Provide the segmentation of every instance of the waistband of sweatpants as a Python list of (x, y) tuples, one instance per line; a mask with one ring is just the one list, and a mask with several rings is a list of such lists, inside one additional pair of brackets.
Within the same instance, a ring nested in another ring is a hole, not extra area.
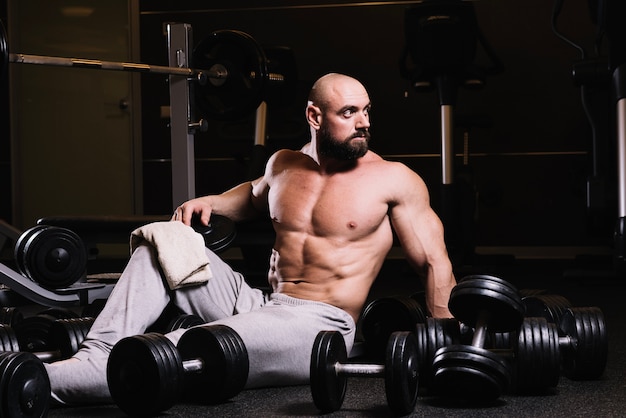
[(322, 307), (326, 309), (331, 309), (336, 311), (347, 318), (352, 322), (354, 322), (352, 316), (342, 309), (333, 305), (323, 302), (292, 297), (284, 294), (278, 293), (270, 293), (270, 301), (275, 301), (279, 302), (283, 304), (294, 306), (318, 306)]

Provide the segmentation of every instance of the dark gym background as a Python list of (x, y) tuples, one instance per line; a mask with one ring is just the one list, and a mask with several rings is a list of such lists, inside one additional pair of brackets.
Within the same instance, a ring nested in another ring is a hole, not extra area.
[[(470, 162), (478, 195), (476, 210), (476, 244), (478, 253), (515, 255), (515, 263), (507, 257), (485, 260), (484, 264), (459, 269), (459, 278), (465, 270), (492, 273), (507, 278), (521, 288), (547, 288), (570, 298), (576, 306), (600, 305), (607, 317), (611, 352), (605, 376), (598, 382), (573, 382), (563, 378), (555, 396), (508, 398), (491, 408), (443, 408), (438, 404), (421, 401), (415, 416), (619, 416), (623, 410), (624, 332), (623, 281), (601, 275), (609, 270), (613, 230), (616, 215), (615, 142), (610, 100), (604, 85), (594, 90), (594, 108), (601, 116), (598, 163), (604, 178), (593, 180), (607, 193), (588, 207), (586, 189), (592, 170), (592, 132), (582, 105), (580, 90), (571, 77), (572, 65), (581, 58), (579, 52), (558, 38), (551, 30), (552, 0), (477, 0), (473, 3), (481, 31), (503, 64), (505, 71), (487, 78), (485, 87), (477, 91), (459, 90), (456, 115), (482, 124), (470, 130)], [(13, 32), (26, 22), (10, 20), (11, 10), (20, 7), (34, 29), (27, 34), (31, 42), (40, 37), (42, 46), (50, 45), (57, 7), (73, 7), (94, 9), (85, 21), (90, 32), (66, 33), (78, 45), (94, 54), (83, 58), (139, 61), (167, 66), (167, 47), (162, 24), (173, 21), (191, 23), (196, 43), (216, 29), (238, 29), (249, 33), (263, 46), (281, 45), (293, 49), (298, 69), (297, 93), (292, 103), (268, 108), (268, 148), (299, 148), (308, 138), (303, 116), (307, 90), (317, 77), (331, 70), (357, 76), (368, 87), (373, 103), (373, 149), (387, 158), (405, 162), (427, 181), (434, 207), (440, 210), (439, 104), (435, 93), (416, 93), (401, 76), (398, 63), (404, 43), (404, 11), (416, 2), (406, 1), (230, 0), (226, 2), (191, 0), (60, 0), (56, 3), (36, 0), (0, 0), (0, 17)], [(38, 217), (61, 215), (163, 215), (171, 213), (170, 134), (164, 114), (169, 104), (166, 76), (142, 75), (135, 78), (142, 92), (126, 98), (133, 125), (125, 148), (131, 150), (129, 175), (118, 164), (96, 161), (107, 147), (94, 128), (84, 130), (78, 151), (55, 126), (45, 127), (33, 154), (16, 153), (22, 140), (10, 114), (9, 86), (18, 81), (2, 75), (0, 85), (0, 218), (21, 229), (32, 227)], [(233, 122), (210, 122), (209, 132), (196, 135), (196, 194), (218, 193), (246, 178), (253, 141), (254, 114)], [(210, 409), (215, 416), (316, 416), (307, 387), (244, 391), (235, 401)], [(344, 409), (331, 416), (388, 416), (380, 381), (364, 379), (351, 383)], [(565, 0), (558, 29), (592, 53), (597, 30), (587, 0)], [(415, 291), (414, 274), (390, 259), (372, 291), (371, 297)], [(111, 57), (111, 51), (91, 48), (90, 41), (103, 33), (128, 44), (126, 55)], [(115, 406), (53, 410), (51, 416), (119, 416)], [(55, 84), (60, 95), (77, 90), (79, 83), (61, 84), (54, 69), (42, 70), (37, 80), (18, 80), (35, 85)], [(60, 169), (73, 181), (58, 182), (41, 196), (21, 185), (53, 180)], [(206, 415), (207, 408), (182, 405), (169, 412), (170, 417)], [(53, 110), (89, 128), (88, 110), (76, 116), (62, 106)], [(112, 25), (107, 8), (115, 3), (129, 24)], [(462, 152), (463, 133), (460, 127), (455, 132), (455, 151)], [(104, 164), (106, 168), (83, 172), (87, 160)], [(490, 64), (485, 52), (479, 46), (476, 61), (481, 66)], [(120, 181), (129, 191), (121, 201), (114, 192)], [(34, 126), (43, 114), (22, 114)], [(37, 203), (27, 211), (20, 203), (25, 197)], [(70, 162), (55, 163), (53, 156), (64, 154)], [(47, 157), (44, 166), (22, 170)], [(80, 206), (101, 198), (106, 204)], [(79, 95), (71, 99), (78, 108), (82, 101)], [(10, 45), (19, 44), (26, 39), (10, 39)], [(45, 14), (34, 4), (47, 4)], [(95, 106), (87, 91), (83, 98)]]
[[(474, 2), (479, 27), (504, 65), (504, 72), (488, 78), (485, 88), (475, 91), (459, 90), (456, 115), (487, 119), (491, 126), (474, 128), (470, 132), (471, 164), (479, 197), (477, 207), (477, 246), (487, 247), (568, 247), (565, 252), (582, 252), (610, 245), (615, 212), (613, 178), (607, 178), (605, 208), (591, 214), (586, 205), (586, 182), (590, 172), (590, 129), (581, 105), (580, 92), (570, 76), (572, 65), (580, 57), (577, 51), (554, 36), (550, 24), (553, 2), (542, 0), (482, 0)], [(398, 63), (404, 43), (403, 11), (413, 2), (281, 1), (232, 1), (222, 6), (217, 2), (188, 1), (149, 1), (131, 5), (139, 9), (138, 29), (142, 62), (167, 65), (163, 23), (171, 21), (191, 23), (196, 42), (216, 29), (237, 29), (250, 33), (260, 44), (289, 46), (295, 54), (298, 69), (299, 93), (292, 105), (269, 108), (268, 147), (298, 147), (308, 138), (302, 115), (306, 93), (313, 79), (328, 71), (342, 71), (360, 78), (370, 91), (374, 105), (372, 149), (389, 158), (403, 161), (424, 177), (431, 190), (433, 205), (437, 208), (440, 179), (439, 105), (435, 93), (416, 93), (400, 75)], [(133, 210), (139, 214), (167, 214), (172, 210), (167, 120), (160, 117), (161, 109), (169, 100), (165, 77), (141, 75), (142, 96), (132, 100), (141, 100), (141, 137), (131, 140), (141, 145), (140, 192), (144, 203)], [(254, 114), (235, 123), (211, 123), (208, 133), (196, 136), (197, 194), (219, 192), (243, 179), (254, 132)], [(12, 167), (22, 162), (11, 161), (6, 77), (2, 83), (2, 134), (0, 138), (0, 217), (10, 223), (21, 208), (12, 206)], [(567, 0), (559, 21), (559, 29), (573, 40), (590, 49), (596, 32), (585, 0)], [(462, 152), (462, 131), (457, 128), (455, 152)], [(479, 46), (476, 62), (480, 65), (490, 64)], [(602, 163), (609, 171), (614, 164), (611, 151)], [(27, 228), (36, 220), (19, 218), (18, 227)], [(77, 5), (96, 5), (93, 19), (97, 19), (97, 6), (93, 1), (73, 1)], [(611, 136), (601, 139), (609, 149), (615, 144)], [(6, 22), (6, 1), (0, 1), (0, 11)], [(50, 131), (45, 141), (56, 141), (55, 132)], [(89, 136), (86, 132), (84, 145), (89, 151)], [(31, 172), (36, 179), (46, 172)], [(69, 183), (57, 187), (72, 189)], [(104, 213), (85, 213), (89, 215), (108, 215)], [(90, 176), (108, 176), (97, 172)], [(65, 214), (74, 214), (69, 206)], [(47, 33), (41, 33), (43, 43)]]

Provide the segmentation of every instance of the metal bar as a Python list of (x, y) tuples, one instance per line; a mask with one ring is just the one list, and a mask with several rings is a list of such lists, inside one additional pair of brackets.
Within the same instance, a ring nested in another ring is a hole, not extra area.
[(617, 136), (618, 148), (618, 216), (621, 218), (626, 216), (626, 98), (622, 98), (617, 103), (618, 138)]
[[(169, 78), (170, 104), (171, 153), (172, 157), (172, 189), (173, 209), (184, 202), (195, 197), (195, 171), (194, 134), (189, 130), (190, 114), (190, 87), (187, 78), (171, 74)], [(167, 27), (167, 42), (170, 66), (187, 67), (192, 43), (192, 25), (181, 23), (169, 23)]]
[(453, 105), (441, 105), (441, 145), (442, 167), (442, 184), (452, 184), (454, 180), (453, 177), (454, 154), (453, 133)]
[[(85, 68), (118, 71), (164, 74), (186, 76), (188, 77), (196, 75), (202, 71), (192, 69), (185, 67), (172, 67), (125, 62), (105, 61), (88, 59), (45, 56), (16, 53), (9, 53), (9, 63), (29, 64), (55, 66)], [(219, 77), (218, 73), (215, 77)]]
[(351, 363), (344, 364), (339, 363), (335, 364), (336, 375), (355, 376), (365, 376), (376, 377), (380, 376), (384, 374), (384, 365), (372, 364), (349, 364)]

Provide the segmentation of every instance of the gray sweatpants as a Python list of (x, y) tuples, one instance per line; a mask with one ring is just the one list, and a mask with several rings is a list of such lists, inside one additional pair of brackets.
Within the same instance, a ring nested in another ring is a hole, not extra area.
[[(172, 291), (166, 285), (152, 247), (142, 244), (134, 252), (101, 313), (96, 320), (78, 352), (70, 359), (46, 365), (51, 383), (53, 399), (61, 403), (70, 404), (111, 401), (106, 380), (106, 365), (111, 348), (124, 337), (143, 333), (160, 315), (168, 303), (172, 302), (186, 313), (198, 315), (208, 323), (227, 325), (236, 331), (243, 340), (248, 352), (250, 367), (247, 387), (308, 383), (311, 350), (317, 333), (322, 330), (337, 330), (343, 333), (349, 352), (354, 341), (355, 324), (351, 316), (339, 308), (323, 303), (298, 299), (279, 294), (266, 295), (259, 290), (248, 286), (241, 274), (234, 271), (215, 254), (207, 250), (213, 277), (206, 284), (192, 286)], [(186, 330), (180, 329), (166, 335), (175, 343)]]

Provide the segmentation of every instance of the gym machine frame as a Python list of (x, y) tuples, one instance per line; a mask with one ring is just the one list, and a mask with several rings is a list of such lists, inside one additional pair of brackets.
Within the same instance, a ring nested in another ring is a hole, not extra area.
[[(226, 78), (228, 74), (226, 70), (217, 66), (205, 72), (189, 68), (189, 57), (191, 57), (192, 33), (191, 25), (184, 23), (169, 23), (167, 27), (167, 44), (170, 67), (141, 64), (39, 56), (20, 54), (9, 54), (6, 43), (6, 37), (2, 38), (5, 62), (76, 67), (109, 70), (169, 74), (172, 168), (173, 208), (195, 196), (195, 172), (194, 135), (197, 129), (203, 129), (206, 123), (202, 120), (192, 122), (194, 115), (192, 103), (192, 95), (190, 78), (195, 77), (199, 83), (205, 83), (207, 77), (218, 80)], [(86, 305), (97, 299), (107, 299), (115, 284), (78, 282), (64, 289), (47, 289), (0, 263), (0, 282), (21, 295), (36, 303), (46, 306), (61, 306)], [(264, 106), (259, 106), (262, 110), (260, 116), (265, 117)], [(262, 128), (260, 135), (265, 135)]]

